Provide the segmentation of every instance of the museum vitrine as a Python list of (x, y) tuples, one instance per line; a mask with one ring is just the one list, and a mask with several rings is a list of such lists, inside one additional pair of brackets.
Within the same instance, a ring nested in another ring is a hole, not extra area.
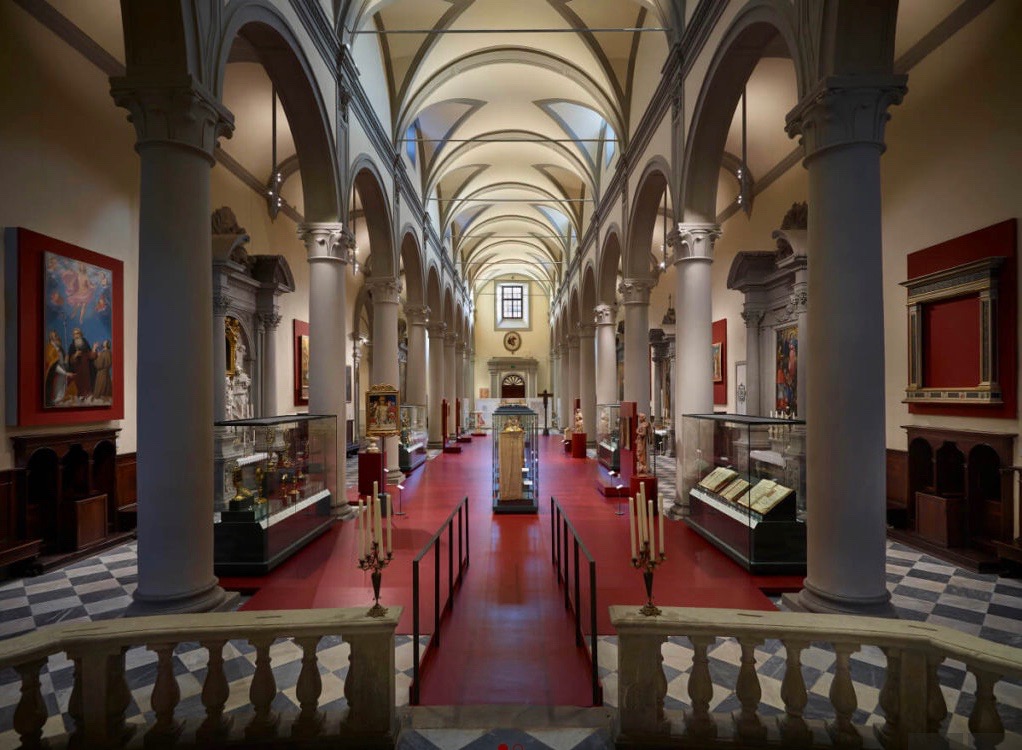
[(500, 405), (493, 413), (493, 508), (495, 513), (534, 513), (538, 512), (539, 448), (539, 418), (537, 413), (524, 404), (510, 403)]
[(798, 573), (806, 571), (804, 420), (725, 414), (684, 415), (682, 420), (683, 472), (683, 493), (688, 495), (690, 514), (686, 520), (691, 527), (749, 570), (758, 573)]
[(597, 404), (597, 423), (596, 427), (597, 449), (597, 457), (600, 463), (610, 471), (618, 472), (620, 468), (620, 452), (619, 448), (620, 428), (620, 404)]
[(404, 472), (411, 472), (427, 460), (427, 454), (428, 432), (426, 428), (426, 406), (414, 404), (401, 404), (399, 408), (400, 418), (399, 461), (400, 469)]
[(226, 421), (216, 423), (219, 450), (217, 483), (224, 489), (218, 490), (214, 526), (214, 570), (217, 575), (257, 575), (266, 573), (328, 528), (332, 522), (331, 499), (336, 490), (336, 416), (292, 415), (277, 417)]

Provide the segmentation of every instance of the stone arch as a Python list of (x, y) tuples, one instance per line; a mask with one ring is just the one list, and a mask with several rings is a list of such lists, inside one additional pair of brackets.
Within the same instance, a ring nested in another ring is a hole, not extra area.
[(296, 148), (304, 197), (304, 214), (307, 221), (336, 221), (340, 213), (340, 177), (336, 169), (337, 161), (328, 111), (309, 61), (289, 23), (276, 8), (259, 0), (243, 3), (232, 3), (225, 10), (222, 42), (217, 63), (214, 91), (221, 98), (230, 50), (236, 38), (241, 37), (254, 48), (261, 63), (275, 87), (288, 121)]
[(406, 297), (406, 303), (411, 306), (422, 306), (425, 302), (425, 282), (423, 271), (422, 256), (417, 237), (411, 226), (407, 226), (402, 232), (402, 238), (400, 250), (405, 279), (404, 286)]
[(451, 333), (454, 329), (454, 304), (452, 291), (450, 286), (445, 285), (443, 290), (442, 315), (442, 320), (447, 326), (447, 331)]
[(430, 317), (431, 321), (442, 320), (442, 289), (439, 272), (434, 264), (430, 264), (427, 274), (425, 292), (425, 302), (431, 308)]
[(359, 157), (353, 165), (352, 192), (357, 191), (361, 202), (369, 238), (372, 275), (382, 278), (397, 277), (398, 263), (393, 244), (392, 226), (390, 216), (390, 210), (382, 177), (375, 165), (368, 157)]
[(682, 208), (685, 222), (715, 222), (718, 178), (728, 132), (744, 87), (767, 47), (780, 37), (788, 50), (795, 67), (799, 99), (805, 94), (807, 84), (802, 56), (796, 37), (794, 11), (790, 3), (779, 0), (753, 0), (743, 8), (729, 26), (715, 52), (696, 102), (686, 143), (682, 169)]
[(580, 302), (581, 306), (580, 311), (580, 320), (586, 324), (592, 324), (594, 317), (594, 310), (598, 302), (595, 269), (593, 263), (589, 263), (584, 270), (581, 291)]
[(579, 313), (580, 311), (580, 300), (579, 289), (577, 283), (572, 289), (569, 298), (569, 303), (567, 309), (567, 321), (568, 325), (567, 334), (570, 335), (575, 332), (577, 325), (580, 321)]
[(637, 189), (632, 202), (632, 211), (629, 221), (623, 267), (625, 278), (649, 278), (652, 274), (652, 262), (650, 254), (657, 225), (664, 192), (669, 190), (671, 170), (666, 160), (658, 156), (649, 161), (640, 176)]
[(616, 225), (612, 225), (605, 238), (600, 256), (597, 277), (598, 302), (610, 305), (616, 304), (621, 251), (620, 229)]

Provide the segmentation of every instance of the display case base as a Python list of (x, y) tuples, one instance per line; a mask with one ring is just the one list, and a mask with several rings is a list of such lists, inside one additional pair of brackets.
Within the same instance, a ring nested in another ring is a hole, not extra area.
[(628, 485), (623, 483), (620, 477), (610, 477), (606, 472), (601, 470), (598, 474), (596, 481), (597, 490), (605, 497), (627, 497), (629, 489)]
[(503, 500), (495, 499), (493, 503), (493, 512), (496, 514), (534, 514), (538, 513), (538, 504), (535, 499), (524, 498), (519, 500)]
[(408, 451), (401, 446), (399, 457), (399, 465), (402, 472), (406, 474), (410, 473), (426, 462), (428, 455), (425, 449)]
[(460, 445), (454, 440), (450, 440), (445, 443), (443, 449), (443, 453), (452, 454), (460, 454), (462, 451), (461, 445)]
[(462, 434), (457, 437), (456, 441), (459, 443), (471, 443), (472, 439), (471, 435), (467, 434)]

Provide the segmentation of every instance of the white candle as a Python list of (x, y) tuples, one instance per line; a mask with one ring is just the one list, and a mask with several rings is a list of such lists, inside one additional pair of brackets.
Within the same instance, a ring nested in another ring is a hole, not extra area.
[(391, 554), (393, 549), (392, 540), (392, 523), (391, 519), (392, 515), (391, 498), (390, 493), (386, 493), (388, 511), (386, 525), (387, 537), (387, 550), (388, 554)]
[(664, 528), (663, 505), (663, 496), (661, 493), (660, 498), (660, 506), (659, 510), (660, 514), (659, 521), (659, 547), (661, 555), (665, 554), (664, 537)]
[(644, 506), (641, 495), (641, 486), (640, 488), (640, 493), (636, 498), (638, 533), (638, 542), (640, 549), (646, 540), (645, 536), (646, 528)]
[(377, 495), (374, 499), (374, 541), (377, 546), (378, 555), (382, 550), (382, 531), (381, 508), (380, 498)]
[(363, 555), (364, 544), (363, 539), (362, 524), (363, 526), (362, 514), (363, 504), (361, 495), (358, 500), (358, 513), (356, 516), (356, 528), (355, 526), (356, 542), (355, 548), (357, 558), (361, 559)]
[(637, 557), (636, 525), (635, 512), (635, 507), (634, 498), (629, 497), (629, 532), (631, 551), (631, 556), (633, 559)]
[(648, 500), (647, 502), (650, 549), (650, 555), (651, 559), (656, 553), (655, 544), (655, 538), (653, 532), (654, 523), (653, 506), (652, 500)]

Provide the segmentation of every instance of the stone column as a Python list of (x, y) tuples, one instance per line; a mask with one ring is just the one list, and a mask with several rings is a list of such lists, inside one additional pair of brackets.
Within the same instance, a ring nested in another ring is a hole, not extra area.
[(427, 395), (427, 383), (426, 328), (431, 308), (423, 306), (406, 306), (405, 310), (408, 326), (407, 382), (406, 393), (402, 395), (402, 402), (411, 404), (424, 405), (428, 404)]
[(551, 349), (550, 362), (550, 374), (549, 378), (550, 382), (549, 389), (554, 395), (551, 402), (550, 427), (557, 429), (560, 425), (560, 388), (561, 384), (560, 373), (560, 350), (558, 346), (554, 345)]
[[(681, 415), (693, 413), (709, 413), (713, 411), (711, 268), (714, 241), (720, 236), (719, 226), (712, 224), (679, 224), (669, 237), (675, 266), (677, 318), (676, 338), (675, 425), (676, 456), (685, 455), (680, 442), (684, 432)], [(684, 482), (684, 462), (679, 460), (676, 464), (676, 503), (687, 508), (689, 487)]]
[(596, 416), (595, 361), (595, 323), (583, 323), (578, 325), (579, 351), (579, 394), (581, 401), (585, 426), (587, 433), (587, 444), (595, 446), (596, 439)]
[(441, 412), (445, 381), (444, 364), (444, 344), (446, 328), (446, 324), (438, 321), (432, 321), (427, 325), (428, 335), (428, 355), (429, 389), (428, 408), (429, 442), (432, 447), (443, 447), (444, 437), (441, 433), (442, 421)]
[[(398, 310), (400, 302), (401, 285), (399, 279), (388, 277), (371, 277), (365, 281), (373, 303), (373, 332), (372, 385), (384, 385), (399, 387), (398, 337)], [(401, 479), (399, 452), (399, 436), (395, 434), (384, 439), (388, 477), (388, 482), (395, 483)]]
[[(456, 428), (454, 423), (455, 413), (455, 400), (457, 396), (458, 369), (457, 364), (457, 334), (450, 330), (445, 334), (444, 353), (444, 376), (445, 380), (444, 395), (448, 402), (448, 432), (453, 434)], [(452, 435), (444, 435), (445, 440)]]
[[(746, 414), (752, 416), (762, 416), (764, 412), (762, 401), (762, 371), (760, 326), (764, 317), (764, 311), (754, 308), (750, 308), (747, 303), (742, 313), (746, 326)], [(773, 411), (772, 403), (765, 411)]]
[(214, 292), (213, 301), (213, 316), (212, 333), (213, 348), (212, 352), (213, 362), (212, 380), (213, 384), (213, 421), (221, 421), (226, 419), (226, 391), (225, 387), (226, 369), (226, 348), (224, 343), (226, 322), (226, 314), (229, 308), (230, 300), (224, 293)]
[(152, 81), (133, 76), (112, 79), (112, 95), (117, 105), (126, 108), (135, 127), (140, 165), (137, 366), (138, 401), (137, 414), (138, 490), (138, 583), (129, 615), (208, 611), (221, 606), (227, 598), (213, 573), (214, 444), (213, 329), (210, 318), (213, 294), (210, 221), (210, 170), (217, 138), (233, 127), (231, 114), (205, 92), (188, 81)]
[(653, 369), (653, 411), (650, 421), (658, 427), (663, 425), (663, 412), (665, 364), (668, 360), (670, 344), (659, 328), (652, 332), (658, 337), (651, 342)]
[[(571, 427), (574, 423), (574, 403), (576, 398), (580, 398), (579, 378), (580, 368), (580, 342), (577, 334), (569, 334), (568, 339), (568, 387), (567, 394), (568, 400), (566, 412), (569, 417), (567, 425)], [(589, 429), (590, 425), (586, 424), (585, 428)]]
[[(456, 343), (455, 352), (456, 382), (456, 398), (460, 400), (461, 404), (461, 412), (460, 419), (455, 428), (455, 434), (460, 435), (463, 427), (466, 414), (466, 391), (465, 387), (466, 383), (465, 372), (466, 350), (466, 345), (464, 341), (460, 340)], [(457, 419), (457, 412), (455, 409), (455, 416)]]
[[(894, 614), (886, 584), (885, 392), (880, 163), (888, 107), (901, 101), (905, 91), (906, 76), (860, 76), (826, 79), (786, 117), (788, 134), (801, 136), (809, 178), (808, 295), (813, 301), (814, 322), (809, 325), (807, 391), (807, 414), (826, 416), (807, 425), (807, 499), (808, 575), (796, 603), (812, 611), (866, 614)], [(855, 377), (849, 377), (849, 352), (855, 352)]]
[(353, 332), (350, 336), (352, 340), (352, 399), (353, 421), (353, 440), (358, 444), (361, 439), (361, 422), (360, 415), (361, 393), (361, 376), (360, 369), (363, 356), (363, 347), (365, 343), (362, 335)]
[(797, 389), (797, 416), (804, 420), (808, 419), (807, 385), (808, 381), (808, 363), (811, 358), (806, 358), (810, 351), (808, 344), (809, 327), (808, 302), (808, 270), (804, 269), (796, 271), (792, 297), (792, 305), (797, 316), (798, 334)]
[(617, 382), (616, 341), (616, 306), (605, 304), (599, 304), (594, 310), (594, 314), (596, 329), (595, 350), (596, 370), (596, 399), (598, 404), (609, 404), (618, 402), (616, 391)]
[(310, 272), (309, 321), (310, 350), (309, 359), (309, 414), (337, 415), (337, 433), (335, 462), (336, 482), (331, 503), (336, 512), (347, 509), (346, 488), (346, 403), (343, 376), (337, 376), (346, 361), (346, 340), (345, 317), (337, 312), (345, 310), (346, 301), (345, 272), (350, 249), (354, 246), (354, 239), (341, 223), (305, 223), (298, 226), (299, 236), (306, 246)]
[[(262, 389), (261, 416), (265, 417), (276, 416), (278, 412), (277, 397), (278, 382), (277, 377), (277, 333), (282, 317), (275, 312), (259, 314), (259, 320), (264, 332), (264, 341), (262, 371)], [(343, 442), (345, 427), (344, 423), (338, 422), (338, 441)]]
[(619, 290), (622, 294), (625, 311), (624, 344), (624, 400), (637, 402), (637, 412), (649, 414), (650, 408), (650, 368), (648, 306), (653, 281), (649, 279), (627, 279), (621, 283)]

